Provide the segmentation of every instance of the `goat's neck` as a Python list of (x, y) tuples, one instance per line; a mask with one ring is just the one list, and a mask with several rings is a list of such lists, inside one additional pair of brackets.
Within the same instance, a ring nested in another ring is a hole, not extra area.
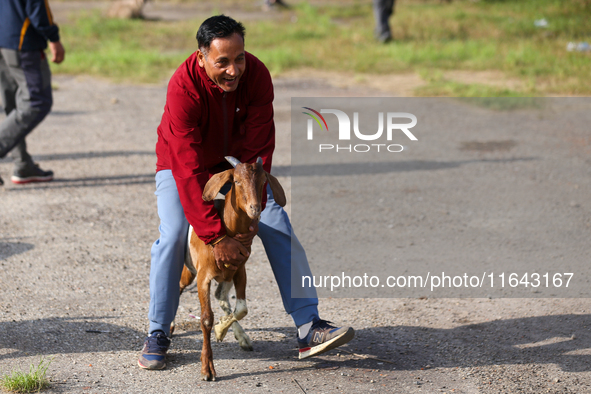
[(230, 191), (226, 194), (225, 201), (223, 218), (226, 230), (228, 236), (232, 237), (238, 233), (247, 233), (252, 220), (243, 210), (239, 208), (236, 199), (236, 197), (233, 186)]

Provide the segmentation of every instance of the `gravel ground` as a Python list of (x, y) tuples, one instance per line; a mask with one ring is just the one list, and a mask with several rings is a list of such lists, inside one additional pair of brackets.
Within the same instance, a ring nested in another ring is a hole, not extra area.
[[(54, 183), (0, 187), (0, 375), (38, 363), (41, 357), (51, 358), (49, 393), (251, 393), (264, 392), (307, 393), (372, 392), (427, 393), (591, 393), (591, 364), (590, 309), (588, 299), (474, 298), (321, 298), (320, 308), (323, 318), (356, 328), (356, 338), (346, 346), (316, 358), (298, 361), (294, 326), (282, 307), (279, 293), (260, 242), (256, 241), (248, 267), (249, 314), (242, 322), (254, 343), (254, 352), (242, 352), (232, 335), (213, 346), (218, 382), (200, 382), (201, 333), (194, 315), (199, 315), (198, 299), (194, 286), (183, 294), (167, 370), (146, 372), (136, 365), (147, 327), (149, 248), (158, 235), (154, 188), (156, 130), (165, 100), (166, 86), (124, 86), (87, 78), (57, 77), (54, 110), (27, 140), (36, 160), (57, 173)], [(504, 179), (522, 183), (543, 216), (554, 219), (534, 221), (527, 233), (561, 247), (579, 245), (568, 252), (551, 256), (558, 266), (573, 255), (589, 259), (590, 206), (588, 202), (591, 141), (587, 128), (567, 119), (564, 128), (523, 129), (516, 138), (516, 148), (490, 152), (473, 141), (508, 140), (494, 135), (433, 136), (433, 143), (422, 145), (414, 172), (426, 180), (453, 179), (439, 188), (407, 184), (405, 162), (394, 171), (402, 205), (391, 205), (389, 214), (400, 218), (391, 224), (397, 233), (396, 258), (406, 261), (440, 253), (446, 260), (460, 254), (441, 235), (447, 232), (465, 240), (480, 225), (503, 231), (509, 223), (486, 215), (463, 216), (452, 210), (441, 217), (441, 204), (453, 206), (459, 186), (479, 190), (488, 202), (495, 200), (494, 188), (486, 195), (497, 173), (488, 174), (487, 159), (533, 157), (544, 159), (520, 164), (522, 177), (515, 175)], [(292, 187), (290, 97), (368, 97), (406, 94), (411, 76), (366, 80), (366, 88), (348, 86), (347, 77), (325, 74), (321, 81), (304, 74), (276, 80), (276, 119), (278, 138), (274, 166), (289, 197)], [(212, 5), (182, 3), (175, 6), (154, 2), (145, 7), (148, 18), (178, 19), (211, 13)], [(75, 17), (77, 11), (92, 8), (106, 10), (108, 2), (52, 2), (57, 21)], [(271, 17), (254, 7), (235, 15), (238, 19)], [(0, 174), (6, 181), (13, 169), (9, 159), (0, 160)], [(304, 245), (315, 238), (317, 229), (299, 229)], [(445, 165), (465, 160), (479, 164), (449, 171)], [(308, 243), (311, 260), (320, 260), (322, 248)], [(474, 200), (466, 199), (470, 212), (488, 212)], [(476, 256), (482, 240), (465, 243)], [(342, 198), (343, 187), (338, 187), (328, 198)], [(327, 186), (343, 184), (348, 178), (342, 177)], [(439, 167), (426, 166), (437, 157)], [(368, 181), (352, 174), (351, 181)], [(480, 181), (470, 185), (470, 176)]]
[[(188, 315), (200, 315), (195, 287), (184, 293), (178, 313), (179, 328), (169, 355), (169, 367), (163, 371), (144, 371), (135, 364), (147, 327), (149, 248), (158, 235), (153, 181), (155, 132), (164, 104), (165, 86), (123, 86), (86, 78), (57, 77), (54, 110), (28, 140), (37, 161), (56, 172), (54, 183), (19, 186), (7, 184), (0, 189), (0, 373), (27, 368), (43, 356), (53, 358), (49, 371), (52, 393), (113, 393), (276, 392), (295, 393), (380, 392), (437, 393), (590, 392), (591, 343), (588, 299), (445, 299), (430, 298), (364, 299), (321, 298), (319, 307), (324, 318), (355, 327), (357, 337), (345, 347), (308, 360), (298, 361), (294, 326), (282, 308), (278, 291), (260, 243), (256, 243), (249, 263), (247, 296), (250, 312), (242, 323), (254, 342), (254, 353), (240, 350), (232, 335), (213, 346), (218, 382), (199, 381), (201, 337), (197, 322)], [(275, 166), (286, 169), (290, 167), (290, 98), (300, 96), (373, 96), (375, 91), (359, 88), (335, 88), (313, 79), (276, 79), (276, 111), (278, 143)], [(589, 135), (567, 134), (562, 145), (549, 150), (547, 155), (565, 155), (589, 162)], [(0, 174), (7, 180), (13, 167), (6, 158), (0, 162)], [(589, 204), (582, 198), (579, 217), (589, 224)], [(278, 174), (289, 196), (292, 188), (288, 170)], [(589, 178), (579, 180), (579, 191), (588, 195)], [(549, 231), (541, 222), (535, 232)]]

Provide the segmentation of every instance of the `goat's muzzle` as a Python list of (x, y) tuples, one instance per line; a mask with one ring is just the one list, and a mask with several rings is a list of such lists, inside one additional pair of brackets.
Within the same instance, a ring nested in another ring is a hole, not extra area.
[(251, 204), (248, 208), (247, 212), (246, 212), (250, 219), (255, 219), (259, 217), (261, 213), (261, 204)]

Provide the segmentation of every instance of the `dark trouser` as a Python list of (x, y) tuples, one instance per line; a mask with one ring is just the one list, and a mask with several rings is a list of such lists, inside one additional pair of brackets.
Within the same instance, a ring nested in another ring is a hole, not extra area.
[(11, 150), (17, 168), (23, 168), (33, 163), (31, 156), (27, 153), (25, 138), (45, 117), (50, 112), (52, 104), (51, 75), (48, 62), (43, 51), (31, 51), (23, 52), (4, 48), (0, 48), (0, 93), (7, 118), (0, 125), (0, 158), (5, 157)]
[(395, 0), (373, 0), (373, 6), (374, 14), (376, 22), (376, 28), (375, 33), (377, 38), (383, 38), (381, 39), (391, 38), (391, 33), (388, 21), (393, 13), (394, 9)]

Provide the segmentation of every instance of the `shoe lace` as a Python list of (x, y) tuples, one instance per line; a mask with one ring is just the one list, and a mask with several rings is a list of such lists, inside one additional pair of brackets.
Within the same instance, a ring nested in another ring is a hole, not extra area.
[(312, 329), (316, 329), (317, 328), (319, 329), (336, 328), (331, 321), (324, 320), (320, 319), (315, 323), (313, 324)]
[(166, 336), (162, 334), (157, 334), (148, 337), (146, 341), (146, 345), (148, 353), (164, 351), (167, 350), (170, 344), (170, 340)]

